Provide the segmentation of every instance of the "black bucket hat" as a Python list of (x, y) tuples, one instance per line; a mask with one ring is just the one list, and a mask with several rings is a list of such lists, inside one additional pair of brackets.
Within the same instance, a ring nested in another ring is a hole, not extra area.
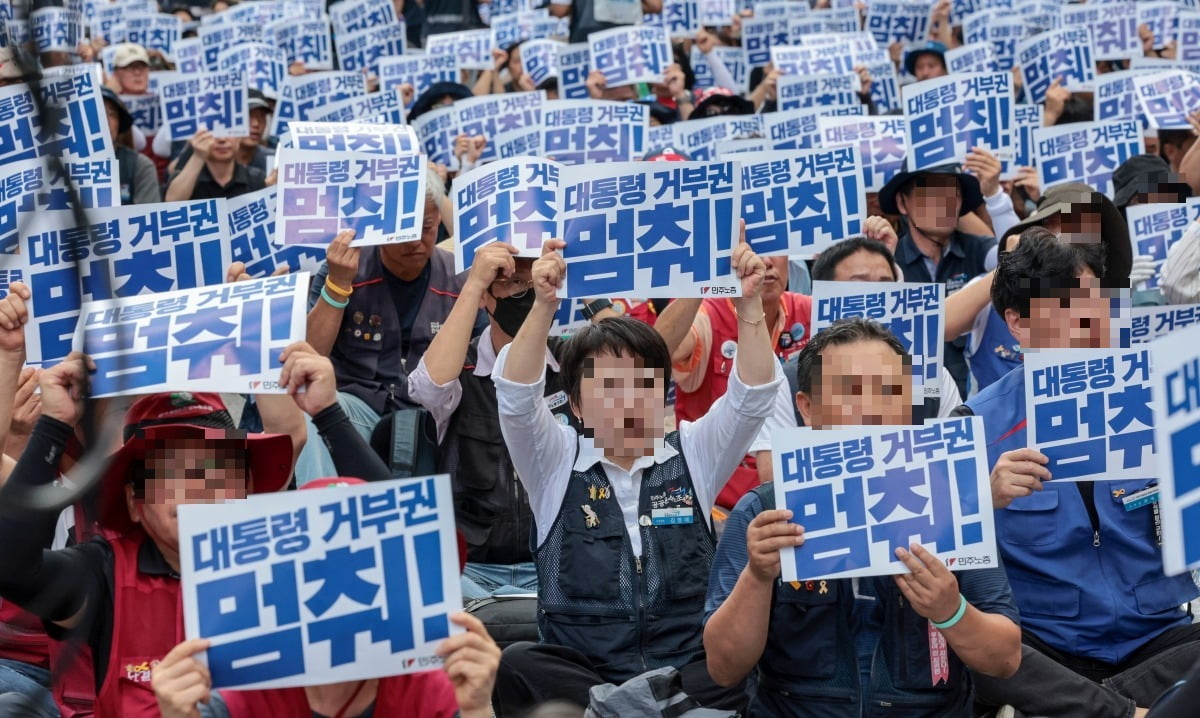
[(432, 85), (415, 100), (407, 118), (410, 123), (419, 116), (435, 108), (436, 104), (443, 98), (449, 96), (456, 101), (474, 96), (470, 88), (460, 83), (448, 82), (439, 82)]
[(887, 214), (900, 215), (896, 197), (909, 183), (927, 175), (950, 175), (956, 177), (959, 185), (961, 200), (959, 216), (966, 215), (985, 203), (978, 180), (973, 175), (961, 172), (961, 166), (956, 164), (947, 164), (914, 171), (906, 170), (899, 172), (880, 190), (878, 197), (881, 210)]
[(107, 87), (102, 87), (102, 96), (103, 100), (110, 101), (115, 105), (118, 111), (120, 119), (119, 120), (118, 131), (123, 133), (129, 130), (133, 124), (133, 117), (120, 97), (111, 89)]
[(1143, 154), (1128, 159), (1115, 170), (1112, 176), (1114, 191), (1113, 201), (1117, 208), (1124, 209), (1137, 195), (1155, 192), (1173, 192), (1179, 195), (1178, 202), (1184, 202), (1191, 194), (1190, 186), (1182, 182), (1166, 161), (1157, 155)]

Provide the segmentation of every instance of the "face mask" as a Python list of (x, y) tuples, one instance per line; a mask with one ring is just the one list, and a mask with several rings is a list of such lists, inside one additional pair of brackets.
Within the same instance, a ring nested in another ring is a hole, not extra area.
[(490, 314), (504, 333), (511, 337), (515, 336), (532, 308), (535, 298), (535, 292), (531, 288), (518, 298), (495, 298), (495, 310)]

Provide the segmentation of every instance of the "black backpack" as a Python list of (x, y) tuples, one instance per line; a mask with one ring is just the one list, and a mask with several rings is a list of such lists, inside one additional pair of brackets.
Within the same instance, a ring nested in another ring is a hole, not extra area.
[(370, 445), (389, 468), (392, 478), (408, 478), (431, 475), (437, 472), (438, 447), (436, 422), (426, 409), (400, 409), (383, 417), (376, 426), (371, 436)]

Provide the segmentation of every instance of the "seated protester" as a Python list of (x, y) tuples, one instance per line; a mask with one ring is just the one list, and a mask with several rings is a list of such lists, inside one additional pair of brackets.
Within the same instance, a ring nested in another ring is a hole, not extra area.
[[(0, 596), (41, 617), (52, 639), (81, 642), (92, 658), (90, 662), (79, 661), (55, 680), (55, 701), (75, 713), (78, 696), (95, 695), (94, 715), (130, 717), (158, 715), (148, 676), (126, 675), (125, 664), (160, 661), (179, 640), (182, 612), (180, 600), (178, 526), (174, 511), (179, 504), (218, 501), (281, 490), (289, 481), (296, 444), (303, 442), (302, 423), (287, 421), (285, 434), (248, 434), (235, 430), (229, 414), (217, 395), (180, 392), (143, 396), (132, 404), (125, 418), (124, 444), (117, 450), (97, 487), (101, 536), (59, 550), (44, 550), (54, 532), (59, 512), (33, 508), (0, 514)], [(300, 342), (285, 349), (282, 380), (296, 396), (258, 397), (267, 431), (283, 426), (276, 421), (299, 407), (314, 416), (324, 441), (335, 448), (341, 475), (386, 479), (387, 471), (352, 428), (337, 404), (330, 363)], [(60, 364), (42, 372), (40, 379), (43, 413), (8, 482), (15, 495), (45, 487), (57, 478), (60, 459), (83, 414), (89, 360), (75, 352)]]
[(105, 87), (101, 90), (111, 136), (118, 161), (120, 196), (120, 205), (155, 203), (162, 201), (156, 168), (153, 161), (148, 157), (135, 151), (128, 143), (128, 133), (133, 125), (133, 119), (121, 98), (109, 88)]
[(263, 142), (268, 131), (271, 112), (271, 104), (263, 93), (255, 88), (250, 88), (248, 108), (249, 126), (249, 134), (241, 139), (238, 146), (238, 162), (269, 175), (268, 158), (274, 156), (274, 151), (264, 146)]
[(946, 45), (940, 42), (928, 41), (923, 44), (909, 49), (904, 58), (904, 69), (908, 75), (915, 78), (918, 82), (947, 76), (949, 72), (945, 61)]
[[(185, 641), (174, 647), (152, 670), (151, 683), (163, 718), (191, 718), (198, 713), (201, 718), (307, 718), (314, 716), (345, 716), (351, 718), (418, 716), (425, 718), (490, 718), (490, 702), (500, 650), (477, 617), (460, 612), (449, 619), (466, 631), (446, 639), (436, 652), (446, 660), (441, 671), (426, 671), (376, 679), (282, 689), (213, 691), (208, 670), (193, 657), (211, 644), (202, 638)], [(304, 489), (334, 488), (367, 482), (352, 478), (331, 478), (308, 483)]]
[(238, 163), (236, 155), (239, 138), (214, 138), (208, 129), (200, 129), (188, 142), (191, 154), (177, 165), (177, 171), (167, 180), (164, 201), (178, 201), (217, 198), (230, 198), (264, 189), (266, 177), (264, 171)]
[[(968, 401), (957, 413), (981, 415), (985, 424), (998, 546), (1021, 614), (1023, 645), (1020, 671), (1010, 679), (977, 677), (980, 702), (994, 706), (1008, 704), (1027, 716), (1140, 717), (1155, 699), (1200, 659), (1200, 628), (1181, 607), (1199, 595), (1190, 575), (1165, 577), (1151, 507), (1127, 512), (1117, 496), (1145, 488), (1146, 481), (1057, 482), (1046, 467), (1047, 457), (1027, 444), (1024, 370), (1021, 366)], [(1023, 232), (1019, 246), (1000, 258), (992, 289), (992, 301), (1024, 348), (1067, 349), (1110, 346), (1111, 291), (1103, 288), (1105, 246), (1099, 243), (1073, 243), (1038, 227)]]
[[(879, 202), (883, 213), (904, 215), (906, 225), (898, 240), (895, 258), (907, 282), (936, 282), (945, 284), (947, 298), (973, 278), (984, 273), (987, 254), (996, 243), (995, 237), (965, 234), (957, 229), (958, 219), (984, 203), (979, 180), (973, 175), (962, 173), (957, 166), (949, 165), (915, 172), (899, 171), (879, 192)], [(967, 369), (963, 355), (963, 340), (947, 339), (944, 355), (945, 366), (954, 377), (961, 396), (966, 394)]]
[(646, 671), (669, 666), (680, 669), (684, 691), (708, 707), (739, 707), (745, 700), (739, 691), (724, 691), (713, 684), (705, 668), (699, 621), (714, 544), (709, 516), (716, 495), (768, 414), (782, 378), (771, 352), (760, 296), (765, 267), (742, 237), (732, 256), (732, 269), (741, 280), (743, 297), (735, 300), (739, 322), (735, 370), (730, 372), (727, 392), (705, 415), (664, 436), (666, 389), (670, 379), (670, 357), (662, 338), (646, 324), (627, 317), (610, 318), (580, 329), (564, 346), (559, 368), (571, 407), (585, 429), (583, 434), (555, 420), (544, 400), (545, 340), (560, 302), (555, 293), (564, 281), (563, 242), (551, 239), (533, 269), (535, 303), (513, 342), (499, 353), (493, 373), (504, 439), (533, 509), (539, 588), (539, 627), (543, 643), (515, 643), (504, 650), (496, 690), (498, 715), (516, 716), (545, 701), (563, 699), (585, 707), (592, 685), (623, 682)]
[[(440, 449), (438, 471), (450, 474), (454, 492), (456, 523), (468, 544), (468, 561), (463, 571), (464, 599), (484, 598), (500, 590), (511, 592), (537, 591), (537, 577), (529, 542), (533, 519), (525, 491), (521, 487), (501, 434), (496, 393), (492, 375), (497, 353), (513, 340), (534, 303), (531, 274), (532, 260), (514, 257), (517, 250), (509, 244), (492, 243), (476, 252), (469, 273), (451, 312), (408, 378), (408, 395), (427, 409), (436, 421)], [(567, 402), (558, 371), (563, 339), (549, 337), (545, 354), (547, 378), (545, 400), (559, 422), (581, 429)], [(606, 301), (590, 304), (593, 319), (616, 315)], [(489, 315), (489, 325), (476, 337), (472, 337), (480, 307)]]
[[(520, 91), (524, 89), (518, 85), (523, 75), (520, 46), (522, 42), (517, 42), (506, 48), (493, 48), (492, 53), (493, 66), (482, 71), (473, 88), (473, 93), (478, 96), (492, 94), (502, 94)], [(506, 71), (508, 80), (503, 79)]]
[(1175, 203), (1185, 203), (1192, 194), (1191, 188), (1187, 183), (1183, 182), (1167, 162), (1158, 156), (1145, 154), (1132, 157), (1117, 167), (1112, 176), (1114, 191), (1113, 202), (1123, 215), (1127, 206), (1138, 204)]
[[(910, 571), (896, 576), (821, 581), (819, 592), (813, 582), (781, 583), (780, 548), (804, 549), (804, 527), (792, 521), (792, 512), (775, 506), (774, 485), (764, 484), (742, 498), (730, 516), (714, 559), (705, 608), (704, 644), (711, 676), (721, 685), (732, 685), (753, 673), (755, 688), (747, 715), (753, 718), (857, 718), (862, 715), (935, 716), (971, 716), (973, 673), (1011, 677), (1021, 660), (1017, 610), (1002, 567), (951, 573), (942, 562), (918, 544), (895, 552)], [(846, 319), (816, 334), (800, 354), (800, 388), (795, 401), (807, 424), (817, 430), (835, 426), (912, 424), (912, 383), (909, 358), (899, 341), (883, 326), (866, 319)], [(935, 627), (948, 646), (948, 680), (935, 685), (930, 672)], [(860, 679), (860, 650), (870, 667)]]
[[(422, 238), (418, 241), (351, 249), (352, 231), (342, 232), (333, 242), (310, 287), (307, 341), (320, 353), (331, 358), (337, 375), (338, 400), (360, 434), (368, 440), (381, 417), (394, 411), (419, 407), (408, 393), (408, 375), (416, 366), (452, 310), (466, 277), (456, 276), (453, 254), (435, 246), (441, 220), (440, 206), (445, 195), (442, 183), (431, 170), (427, 179)], [(300, 455), (297, 468), (297, 484), (331, 475), (334, 468), (324, 447), (310, 443)], [(486, 315), (479, 310), (472, 334), (478, 334), (486, 324)]]

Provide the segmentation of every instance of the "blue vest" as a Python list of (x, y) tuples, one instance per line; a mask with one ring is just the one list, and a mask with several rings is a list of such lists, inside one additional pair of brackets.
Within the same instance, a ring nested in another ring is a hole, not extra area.
[[(1048, 645), (1066, 654), (1118, 664), (1142, 645), (1170, 628), (1187, 624), (1191, 619), (1180, 607), (1197, 596), (1197, 588), (1188, 574), (1172, 577), (1164, 576), (1152, 506), (1127, 512), (1115, 492), (1131, 493), (1146, 487), (1146, 481), (1094, 481), (1094, 505), (1099, 525), (1095, 533), (1078, 484), (1050, 482), (1039, 492), (1013, 501), (1008, 508), (995, 511), (997, 541), (1020, 612), (1022, 626)], [(1027, 446), (1024, 369), (1020, 366), (967, 402), (966, 406), (984, 419), (990, 465), (994, 466), (1002, 453)]]
[(976, 350), (968, 356), (968, 361), (973, 378), (978, 389), (982, 390), (999, 380), (1015, 368), (1022, 367), (1023, 361), (1019, 343), (1009, 330), (1004, 320), (994, 307), (989, 307), (983, 333)]
[[(796, 584), (775, 582), (767, 644), (757, 665), (756, 688), (748, 713), (749, 718), (856, 718), (879, 715), (894, 718), (957, 718), (970, 715), (972, 685), (967, 668), (948, 646), (949, 680), (932, 686), (928, 622), (912, 609), (890, 577), (860, 579), (860, 591), (877, 599), (855, 599), (852, 579), (800, 582)], [(870, 686), (862, 689), (857, 650), (870, 651)], [(774, 506), (773, 487), (769, 484), (754, 488), (766, 511)], [(860, 616), (855, 603), (868, 607), (870, 616)], [(869, 648), (858, 638), (868, 636)]]
[[(704, 507), (698, 506), (692, 481), (680, 447), (678, 432), (673, 432), (665, 439), (680, 454), (643, 472), (638, 514), (643, 552), (639, 558), (633, 554), (621, 508), (604, 471), (599, 462), (586, 471), (573, 471), (560, 510), (544, 542), (534, 551), (539, 583), (539, 627), (543, 641), (576, 649), (589, 659), (604, 681), (620, 683), (643, 672), (665, 666), (681, 667), (702, 656), (702, 620), (709, 573), (715, 546)], [(651, 525), (652, 507), (683, 508), (690, 504), (692, 523)]]

